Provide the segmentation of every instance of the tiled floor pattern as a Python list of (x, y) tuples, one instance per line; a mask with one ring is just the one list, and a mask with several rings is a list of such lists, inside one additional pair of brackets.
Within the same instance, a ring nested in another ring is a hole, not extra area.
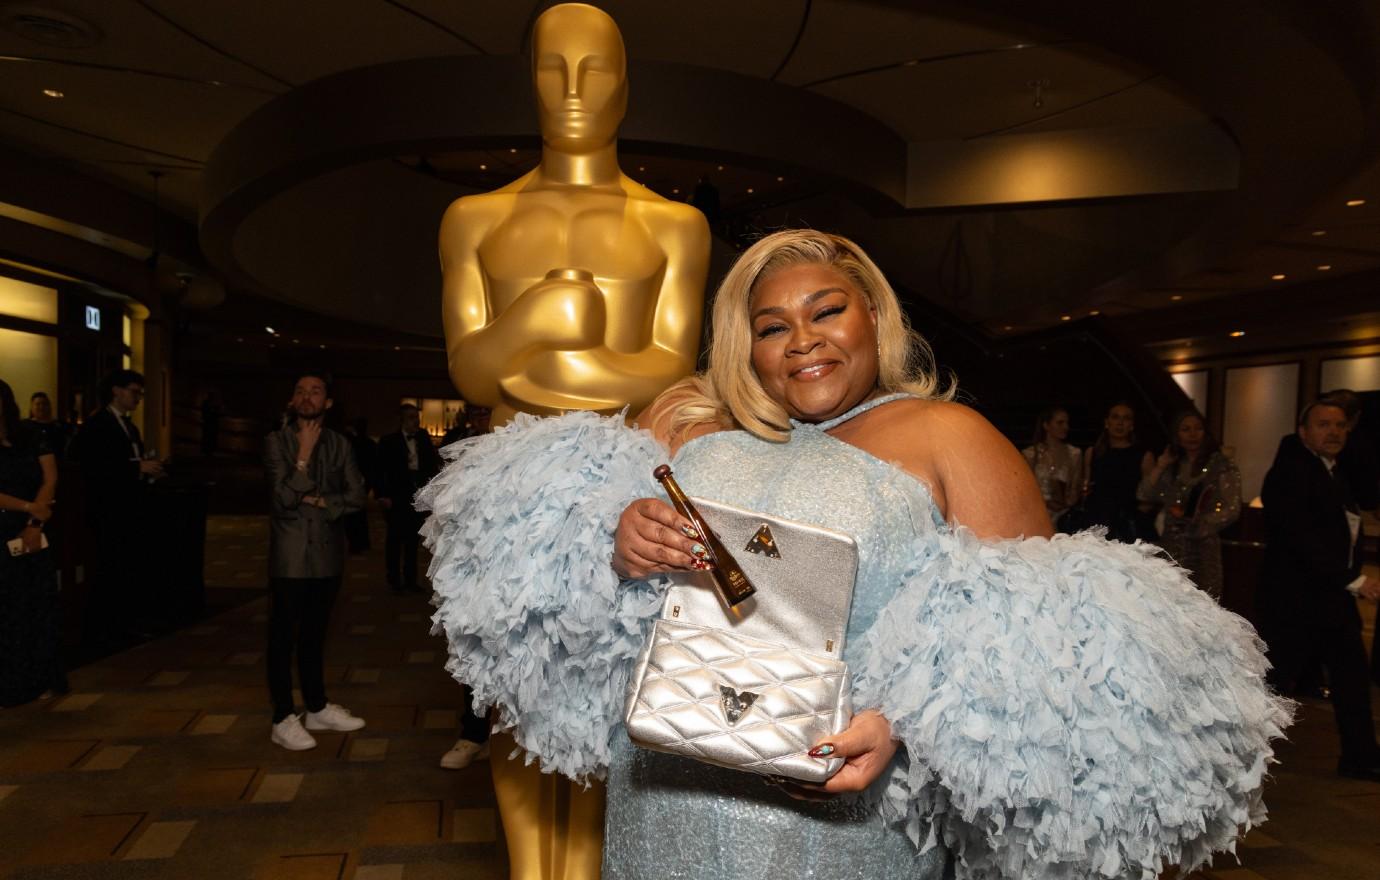
[[(440, 667), (444, 648), (427, 634), (429, 609), (420, 597), (396, 598), (380, 587), (378, 551), (350, 561), (326, 657), (331, 696), (370, 721), (356, 734), (321, 734), (317, 750), (292, 754), (269, 744), (263, 661), (264, 600), (256, 600), (173, 635), (73, 672), (71, 695), (0, 714), (0, 877), (36, 880), (79, 878), (290, 878), (294, 880), (482, 880), (507, 876), (486, 765), (447, 774), (435, 762), (456, 736), (458, 690)], [(1267, 794), (1272, 821), (1243, 841), (1238, 860), (1226, 855), (1194, 880), (1376, 880), (1380, 875), (1380, 786), (1335, 778), (1335, 740), (1327, 704), (1306, 703)], [(263, 579), (263, 520), (253, 517), (214, 517), (209, 526), (208, 581)]]
[[(430, 608), (421, 596), (393, 597), (382, 586), (381, 553), (350, 558), (326, 656), (330, 696), (370, 722), (354, 734), (321, 733), (317, 750), (293, 754), (270, 744), (263, 661), (266, 600), (260, 598), (164, 638), (72, 672), (71, 695), (0, 713), (0, 877), (28, 880), (71, 878), (274, 878), (350, 880), (505, 877), (506, 869), (486, 764), (451, 774), (435, 764), (457, 735), (459, 689), (440, 667), (445, 648), (428, 634)], [(258, 588), (265, 584), (265, 521), (257, 516), (213, 517), (208, 525), (207, 590)]]

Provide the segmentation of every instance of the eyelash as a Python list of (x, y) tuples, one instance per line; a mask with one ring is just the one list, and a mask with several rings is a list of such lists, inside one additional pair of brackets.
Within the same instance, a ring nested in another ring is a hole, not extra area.
[[(777, 333), (786, 329), (784, 324), (772, 324), (759, 330), (756, 335), (758, 340), (763, 340)], [(843, 313), (847, 306), (839, 305), (825, 308), (815, 315), (814, 320), (817, 321)]]

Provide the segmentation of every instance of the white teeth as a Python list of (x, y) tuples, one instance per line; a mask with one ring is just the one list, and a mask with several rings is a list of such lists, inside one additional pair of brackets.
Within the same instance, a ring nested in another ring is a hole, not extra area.
[(818, 364), (802, 369), (797, 372), (797, 375), (816, 375), (828, 366), (828, 364)]

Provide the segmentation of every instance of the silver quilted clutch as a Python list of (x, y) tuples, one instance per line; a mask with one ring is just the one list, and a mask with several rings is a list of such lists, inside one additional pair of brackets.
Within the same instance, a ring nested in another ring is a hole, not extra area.
[(842, 758), (811, 758), (806, 752), (818, 742), (845, 729), (852, 718), (848, 670), (841, 658), (857, 567), (857, 545), (846, 535), (697, 498), (692, 502), (757, 587), (757, 595), (727, 611), (704, 573), (678, 573), (631, 678), (623, 717), (631, 740), (641, 747), (681, 755), (733, 769), (815, 783), (826, 781), (843, 766)]

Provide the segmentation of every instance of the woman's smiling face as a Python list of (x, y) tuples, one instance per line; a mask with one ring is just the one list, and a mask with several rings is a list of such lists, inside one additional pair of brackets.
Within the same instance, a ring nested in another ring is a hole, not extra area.
[(757, 281), (750, 303), (750, 322), (753, 335), (752, 364), (762, 386), (796, 420), (811, 422), (823, 421), (843, 413), (865, 399), (876, 387), (878, 372), (878, 347), (874, 313), (863, 293), (843, 274), (825, 264), (804, 264), (781, 269)]

